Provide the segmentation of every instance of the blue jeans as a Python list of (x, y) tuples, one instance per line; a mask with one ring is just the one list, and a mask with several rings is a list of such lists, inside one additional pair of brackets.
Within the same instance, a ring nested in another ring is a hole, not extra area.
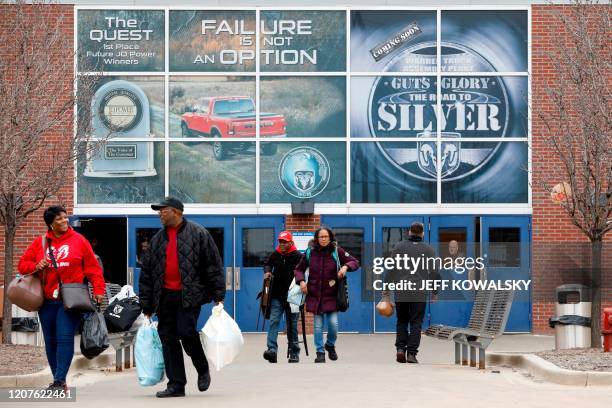
[(300, 349), (298, 341), (298, 330), (297, 326), (299, 318), (299, 313), (291, 313), (288, 303), (277, 299), (271, 299), (270, 320), (270, 324), (267, 337), (267, 348), (271, 351), (277, 352), (278, 348), (277, 341), (280, 321), (284, 313), (286, 319), (287, 333), (290, 352), (299, 353)]
[(328, 312), (320, 315), (314, 315), (314, 341), (317, 352), (324, 352), (323, 332), (324, 318), (325, 317), (327, 321), (327, 330), (328, 328), (326, 344), (330, 346), (334, 346), (337, 338), (338, 330), (338, 312)]
[(45, 300), (41, 308), (38, 312), (43, 332), (47, 359), (55, 381), (65, 382), (74, 354), (74, 336), (82, 317), (82, 313), (68, 312), (64, 311), (64, 307), (61, 300)]

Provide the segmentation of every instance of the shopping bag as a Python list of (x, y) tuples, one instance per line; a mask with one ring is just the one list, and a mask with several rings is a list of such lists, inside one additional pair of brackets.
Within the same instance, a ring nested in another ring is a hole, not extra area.
[(98, 311), (86, 314), (86, 315), (82, 323), (80, 347), (82, 355), (88, 359), (92, 359), (100, 354), (109, 347), (108, 337), (108, 333), (103, 314)]
[(152, 322), (148, 319), (143, 326), (139, 328), (136, 337), (135, 348), (134, 350), (138, 381), (141, 386), (152, 386), (157, 384), (164, 379), (164, 361), (161, 341), (157, 329), (157, 322)]
[[(296, 306), (299, 311), (299, 306), (303, 305), (305, 301), (306, 296), (302, 293), (300, 285), (296, 284), (295, 277), (290, 284), (288, 291), (287, 300), (291, 307), (292, 305)], [(305, 282), (308, 282), (309, 268), (307, 268), (305, 272), (305, 277), (304, 275)], [(291, 313), (295, 313), (294, 308), (293, 308)]]
[(244, 340), (241, 331), (237, 324), (225, 311), (222, 303), (213, 307), (211, 315), (202, 330), (200, 336), (205, 353), (209, 361), (218, 371), (226, 365), (230, 364), (239, 353), (244, 344)]
[(141, 313), (142, 307), (137, 296), (127, 298), (117, 299), (109, 304), (104, 313), (104, 315), (109, 333), (121, 332), (129, 330)]
[(118, 293), (114, 296), (109, 299), (109, 304), (111, 304), (116, 300), (120, 300), (137, 296), (132, 286), (130, 285), (124, 285)]

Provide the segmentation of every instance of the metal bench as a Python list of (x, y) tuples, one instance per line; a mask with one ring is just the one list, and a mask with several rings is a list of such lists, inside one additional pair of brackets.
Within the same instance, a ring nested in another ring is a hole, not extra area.
[[(110, 345), (115, 349), (116, 371), (120, 372), (124, 368), (128, 369), (135, 365), (135, 359), (133, 356), (132, 347), (136, 337), (137, 329), (131, 329), (127, 331), (108, 334), (108, 340)], [(106, 283), (106, 290), (100, 308), (101, 312), (103, 312), (109, 307), (109, 299), (118, 294), (122, 287), (121, 285), (110, 283)], [(93, 290), (90, 284), (90, 292)]]
[(464, 328), (442, 325), (432, 325), (426, 330), (425, 335), (444, 340), (455, 341), (455, 364), (468, 365), (468, 346), (469, 348), (469, 363), (470, 367), (476, 367), (476, 348), (479, 348), (478, 363), (479, 369), (485, 369), (485, 350), (493, 340), (503, 334), (513, 300), (514, 291), (490, 290), (482, 290), (476, 292), (473, 306), (468, 326)]

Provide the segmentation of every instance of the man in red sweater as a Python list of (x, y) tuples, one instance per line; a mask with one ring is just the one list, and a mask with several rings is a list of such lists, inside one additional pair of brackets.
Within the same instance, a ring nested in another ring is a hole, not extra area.
[(159, 211), (160, 220), (163, 227), (151, 240), (150, 247), (143, 258), (141, 275), (139, 281), (139, 294), (144, 314), (150, 317), (153, 313), (157, 313), (159, 324), (158, 329), (163, 349), (164, 359), (168, 380), (167, 389), (155, 394), (160, 398), (185, 396), (186, 379), (183, 355), (183, 348), (190, 357), (198, 373), (198, 389), (206, 392), (211, 382), (208, 363), (202, 347), (196, 326), (202, 305), (214, 301), (218, 303), (223, 301), (225, 294), (225, 282), (221, 258), (210, 233), (202, 226), (192, 222), (183, 217), (183, 203), (176, 198), (168, 197), (159, 204), (151, 205), (152, 209)]

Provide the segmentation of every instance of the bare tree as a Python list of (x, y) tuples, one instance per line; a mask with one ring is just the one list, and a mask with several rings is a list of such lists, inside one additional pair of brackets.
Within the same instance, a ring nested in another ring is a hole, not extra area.
[[(597, 348), (601, 347), (602, 240), (612, 228), (612, 140), (610, 114), (610, 3), (587, 0), (574, 0), (571, 5), (553, 6), (549, 10), (552, 47), (547, 54), (548, 62), (553, 66), (554, 76), (546, 84), (542, 90), (550, 102), (551, 110), (541, 104), (532, 110), (545, 126), (546, 132), (544, 136), (547, 148), (551, 149), (560, 164), (558, 175), (562, 188), (553, 190), (546, 180), (533, 178), (535, 182), (553, 194), (562, 193), (560, 204), (573, 223), (591, 242), (592, 327), (591, 346)], [(543, 166), (542, 162), (534, 164), (534, 171), (536, 165)]]
[[(3, 308), (3, 343), (11, 343), (11, 305), (6, 294), (8, 284), (13, 277), (14, 243), (17, 230), (27, 217), (43, 206), (46, 200), (55, 196), (62, 186), (70, 185), (74, 179), (74, 162), (98, 148), (100, 144), (90, 141), (90, 102), (102, 74), (78, 77), (75, 71), (75, 63), (79, 58), (74, 51), (72, 20), (65, 20), (59, 12), (61, 6), (45, 1), (10, 1), (0, 0), (0, 223), (4, 228), (4, 272), (5, 292)], [(74, 132), (75, 116), (78, 122), (78, 132)], [(78, 93), (74, 90), (78, 80)]]

